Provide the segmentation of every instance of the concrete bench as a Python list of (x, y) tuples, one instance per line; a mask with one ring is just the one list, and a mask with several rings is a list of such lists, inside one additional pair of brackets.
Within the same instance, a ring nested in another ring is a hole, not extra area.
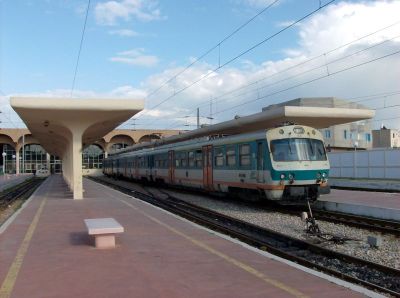
[(84, 219), (85, 223), (88, 230), (88, 234), (95, 236), (95, 248), (115, 248), (115, 234), (124, 232), (124, 228), (113, 218), (98, 218), (96, 219)]

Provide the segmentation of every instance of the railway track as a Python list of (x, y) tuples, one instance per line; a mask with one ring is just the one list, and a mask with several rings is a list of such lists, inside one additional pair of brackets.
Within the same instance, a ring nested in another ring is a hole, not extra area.
[(29, 197), (35, 190), (44, 180), (45, 179), (35, 177), (30, 179), (29, 179), (13, 187), (0, 193), (0, 210), (2, 210), (6, 208), (18, 199), (25, 199)]
[(204, 226), (231, 236), (256, 247), (297, 263), (363, 286), (387, 294), (400, 297), (400, 270), (374, 263), (344, 254), (329, 250), (320, 246), (304, 241), (264, 228), (236, 219), (218, 213), (186, 202), (164, 193), (165, 197), (160, 200), (154, 195), (131, 190), (132, 189), (99, 179), (91, 178), (95, 181), (109, 186), (127, 194), (131, 195), (195, 222)]
[(347, 225), (379, 232), (384, 233), (392, 234), (400, 237), (400, 221), (395, 221), (385, 220), (368, 217), (360, 216), (349, 214), (313, 209), (313, 214), (316, 219), (321, 220), (337, 223), (345, 224)]

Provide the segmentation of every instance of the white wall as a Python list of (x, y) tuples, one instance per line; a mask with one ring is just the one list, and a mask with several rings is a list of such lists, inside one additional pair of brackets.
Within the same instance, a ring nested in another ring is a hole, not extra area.
[(330, 176), (331, 177), (369, 178), (392, 179), (400, 179), (400, 149), (396, 148), (395, 149), (389, 148), (382, 148), (376, 149), (362, 151), (330, 152), (328, 154), (331, 167)]

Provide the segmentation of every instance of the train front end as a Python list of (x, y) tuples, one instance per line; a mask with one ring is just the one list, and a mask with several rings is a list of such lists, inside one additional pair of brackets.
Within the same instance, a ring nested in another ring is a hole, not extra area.
[(311, 127), (298, 125), (291, 125), (275, 128), (267, 131), (267, 138), (269, 149), (270, 173), (271, 183), (277, 186), (273, 189), (265, 191), (267, 198), (271, 200), (278, 200), (283, 204), (298, 204), (310, 199), (310, 202), (316, 201), (320, 194), (324, 194), (329, 193), (328, 179), (330, 167), (321, 133), (317, 130)]

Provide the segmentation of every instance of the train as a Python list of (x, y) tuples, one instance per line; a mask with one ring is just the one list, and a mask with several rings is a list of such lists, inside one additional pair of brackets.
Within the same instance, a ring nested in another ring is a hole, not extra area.
[(196, 189), (210, 193), (223, 194), (249, 199), (273, 201), (282, 204), (303, 204), (307, 202), (315, 202), (321, 194), (329, 193), (328, 179), (330, 167), (321, 133), (316, 129), (302, 125), (284, 125), (270, 129), (228, 136), (212, 136), (162, 145), (131, 151), (126, 149), (121, 152), (113, 154), (106, 158), (103, 163), (103, 171), (104, 175), (116, 178), (123, 178), (159, 184)]

